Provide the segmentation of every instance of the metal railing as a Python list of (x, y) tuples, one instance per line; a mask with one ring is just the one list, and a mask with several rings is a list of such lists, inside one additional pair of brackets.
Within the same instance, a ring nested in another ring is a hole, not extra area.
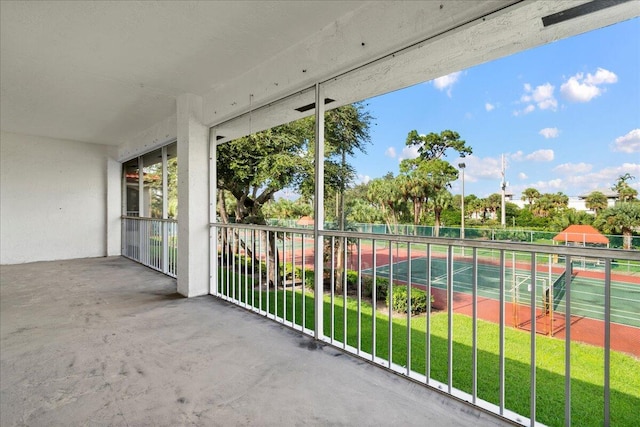
[(123, 216), (122, 221), (122, 255), (151, 268), (173, 277), (177, 277), (177, 220)]
[[(597, 371), (602, 373), (597, 385), (588, 384), (602, 419), (595, 423), (609, 425), (621, 414), (612, 414), (612, 389), (620, 397), (618, 377), (612, 378), (612, 350), (640, 355), (640, 276), (616, 270), (613, 260), (640, 260), (640, 253), (631, 251), (408, 236), (322, 231), (324, 272), (314, 271), (314, 230), (233, 224), (211, 224), (218, 251), (213, 257), (211, 293), (379, 365), (522, 424), (571, 424), (573, 415), (584, 408), (583, 393), (575, 397), (572, 387), (584, 381), (577, 341), (588, 342), (599, 349)], [(316, 303), (313, 288), (322, 285), (323, 302)], [(555, 406), (555, 419), (548, 419), (548, 405)], [(322, 325), (315, 325), (315, 319), (323, 319)], [(586, 403), (593, 412), (594, 402)]]
[[(488, 227), (464, 227), (465, 239), (475, 239), (547, 244), (554, 244), (553, 238), (564, 233), (557, 231), (547, 231), (510, 227), (506, 228), (498, 227), (494, 228)], [(397, 224), (389, 227), (385, 224), (353, 223), (351, 227), (359, 232), (366, 233), (429, 237), (460, 238), (462, 231), (460, 227), (439, 227), (437, 232), (434, 226), (406, 224)], [(312, 225), (300, 226), (295, 219), (283, 219), (271, 218), (266, 221), (271, 226), (314, 229)], [(609, 240), (609, 247), (620, 249), (624, 247), (624, 235), (602, 235)], [(631, 236), (630, 243), (632, 248), (640, 249), (640, 236)], [(583, 246), (588, 245), (593, 235), (583, 233), (580, 239)], [(335, 228), (335, 223), (325, 222), (325, 229)], [(580, 236), (580, 233), (570, 233), (573, 237)], [(565, 245), (567, 243), (562, 241), (556, 243)]]

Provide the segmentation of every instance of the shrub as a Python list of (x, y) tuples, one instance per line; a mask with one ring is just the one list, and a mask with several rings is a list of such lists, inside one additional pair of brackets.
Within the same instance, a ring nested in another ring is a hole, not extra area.
[[(408, 305), (407, 286), (398, 286), (393, 288), (392, 295), (392, 301), (390, 302), (390, 296), (387, 295), (386, 301), (389, 306), (389, 303), (394, 311), (405, 313), (408, 311)], [(411, 314), (417, 314), (422, 312), (426, 312), (428, 301), (426, 292), (420, 289), (412, 288), (411, 291)], [(433, 303), (433, 296), (431, 296), (429, 303)]]
[[(305, 286), (311, 290), (315, 289), (315, 274), (314, 270), (307, 268), (305, 268), (304, 274)], [(299, 277), (302, 277), (302, 272), (301, 272)]]
[(352, 270), (347, 270), (347, 288), (348, 290), (357, 291), (358, 281), (358, 274), (356, 271)]
[[(385, 300), (387, 296), (389, 284), (388, 279), (379, 277), (376, 277), (376, 300)], [(373, 276), (363, 276), (362, 281), (362, 294), (364, 297), (371, 298), (373, 297)]]

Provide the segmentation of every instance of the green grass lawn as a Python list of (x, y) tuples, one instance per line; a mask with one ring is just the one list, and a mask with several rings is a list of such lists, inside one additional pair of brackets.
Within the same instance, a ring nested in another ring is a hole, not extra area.
[[(409, 362), (411, 370), (425, 375), (426, 363), (426, 314), (409, 318), (405, 315), (392, 315), (390, 328), (388, 312), (377, 310), (374, 318), (372, 305), (364, 301), (360, 304), (361, 336), (360, 349), (371, 354), (373, 350), (373, 331), (375, 318), (375, 355), (388, 360), (389, 350), (389, 330), (391, 329), (392, 359), (394, 363), (405, 367)], [(572, 342), (571, 349), (572, 424), (579, 426), (603, 425), (604, 350), (598, 347)], [(554, 426), (564, 424), (564, 340), (537, 335), (536, 390), (537, 421)], [(313, 294), (281, 289), (266, 291), (253, 290), (249, 276), (229, 274), (229, 279), (239, 281), (233, 286), (219, 288), (223, 293), (285, 319), (301, 325), (303, 300), (305, 309), (305, 328), (314, 329), (314, 313)], [(505, 332), (505, 407), (528, 418), (530, 411), (530, 333), (506, 327)], [(640, 360), (612, 350), (611, 355), (611, 426), (635, 426), (638, 422), (637, 414), (640, 407)], [(496, 324), (478, 320), (477, 376), (478, 398), (499, 405), (499, 328)], [(472, 381), (472, 320), (468, 316), (453, 314), (453, 387), (471, 393)], [(344, 321), (346, 313), (346, 341), (348, 345), (358, 348), (358, 303), (355, 298), (339, 296), (334, 297), (333, 332), (331, 325), (331, 295), (324, 295), (324, 335), (342, 342), (344, 335)], [(447, 384), (448, 372), (447, 343), (449, 319), (447, 313), (440, 312), (430, 314), (430, 378)], [(227, 279), (226, 270), (220, 269), (219, 284)], [(409, 332), (411, 336), (409, 347), (407, 336)]]

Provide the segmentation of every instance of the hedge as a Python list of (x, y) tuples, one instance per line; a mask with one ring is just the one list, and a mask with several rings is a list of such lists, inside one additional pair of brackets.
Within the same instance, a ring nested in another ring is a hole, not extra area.
[[(391, 305), (393, 310), (398, 312), (407, 313), (408, 309), (407, 305), (408, 299), (407, 290), (407, 286), (394, 286), (392, 292), (394, 301), (390, 302), (390, 296), (387, 294), (386, 303)], [(418, 314), (426, 311), (428, 307), (428, 301), (426, 292), (420, 289), (415, 288), (411, 288), (411, 314)], [(430, 303), (433, 303), (433, 296), (431, 296)]]

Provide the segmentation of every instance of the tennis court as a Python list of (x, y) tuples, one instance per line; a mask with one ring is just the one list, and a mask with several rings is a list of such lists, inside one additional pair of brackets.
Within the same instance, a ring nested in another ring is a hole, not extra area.
[[(432, 257), (430, 261), (425, 256), (397, 262), (377, 268), (377, 276), (388, 278), (392, 267), (394, 280), (409, 282), (415, 285), (426, 286), (429, 270), (432, 288), (447, 289), (447, 258)], [(585, 317), (600, 320), (604, 320), (604, 278), (592, 277), (595, 275), (583, 275), (579, 269), (575, 268), (570, 282), (571, 290), (571, 315)], [(635, 277), (628, 282), (611, 280), (611, 321), (625, 325), (640, 328), (640, 279)], [(549, 271), (536, 271), (536, 306), (542, 309), (549, 309), (552, 300), (552, 310), (557, 313), (565, 313), (566, 295), (566, 282), (565, 273), (561, 270), (549, 268)], [(530, 269), (523, 269), (519, 262), (512, 266), (506, 266), (504, 272), (505, 301), (529, 306), (532, 288)], [(500, 296), (500, 266), (490, 263), (479, 262), (477, 266), (477, 296), (498, 300)], [(472, 294), (473, 274), (472, 258), (456, 257), (453, 262), (453, 291), (468, 294)], [(362, 272), (372, 274), (372, 269), (367, 269)], [(407, 277), (411, 267), (411, 278)], [(633, 283), (634, 278), (639, 283)]]

